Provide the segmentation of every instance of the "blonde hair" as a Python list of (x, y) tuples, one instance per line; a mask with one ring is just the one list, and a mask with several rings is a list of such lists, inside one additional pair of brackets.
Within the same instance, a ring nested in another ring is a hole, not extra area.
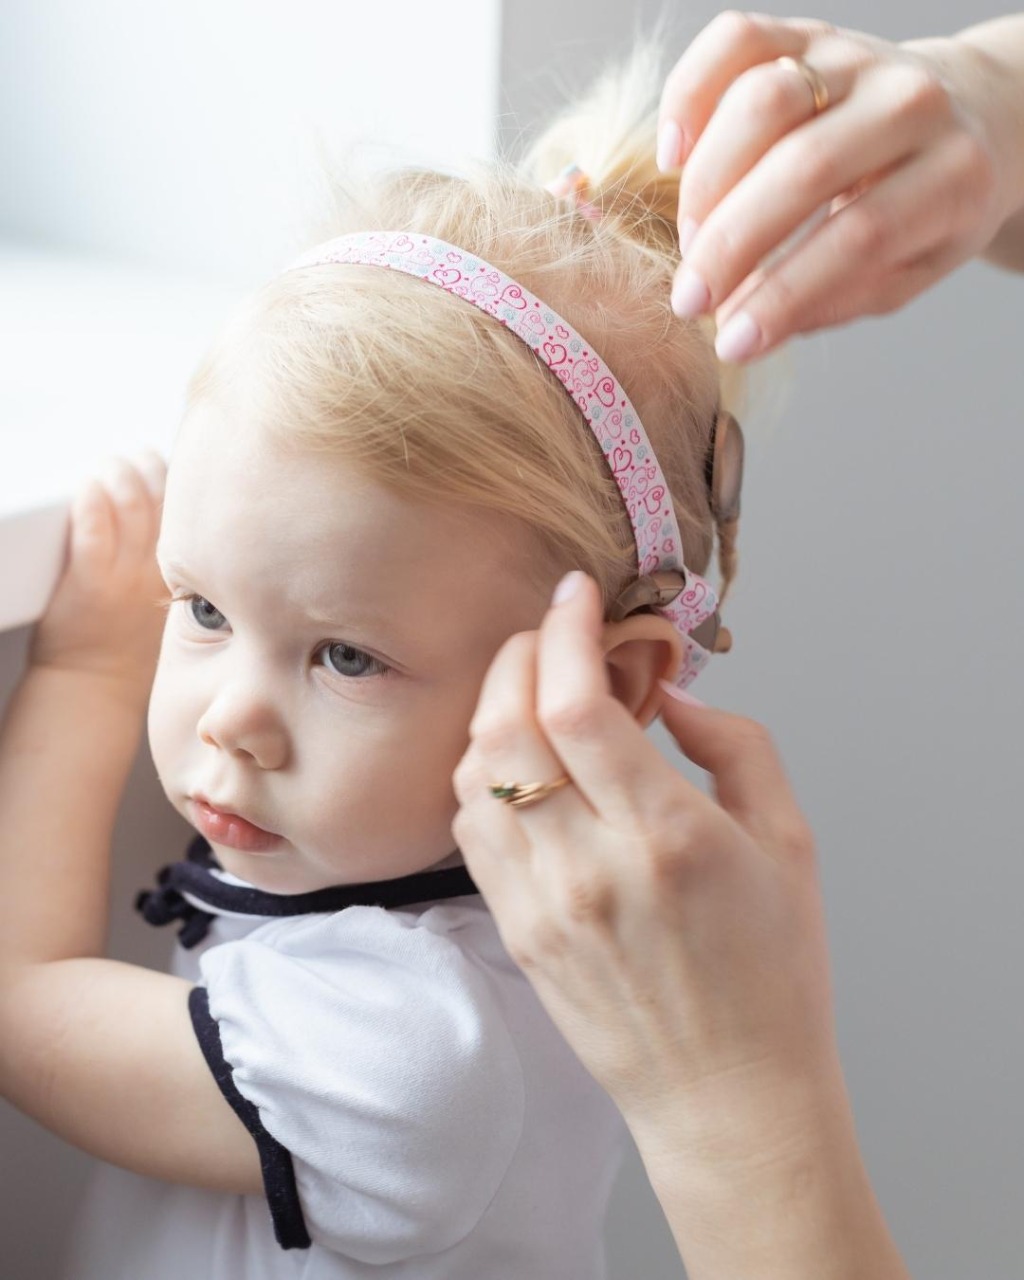
[[(608, 606), (638, 572), (634, 538), (618, 487), (586, 422), (560, 382), (514, 334), (478, 309), (404, 274), (346, 263), (285, 271), (251, 298), (191, 380), (186, 406), (224, 397), (255, 419), (276, 445), (320, 452), (409, 497), (506, 513), (534, 531), (539, 553), (525, 571), (548, 579), (573, 566), (596, 578)], [(679, 177), (659, 173), (654, 160), (657, 76), (653, 44), (640, 42), (627, 62), (609, 68), (585, 94), (558, 115), (517, 164), (502, 161), (476, 166), (463, 176), (410, 168), (374, 176), (339, 195), (329, 223), (317, 229), (317, 240), (366, 229), (418, 232), (454, 243), (500, 268), (557, 310), (594, 346), (623, 384), (641, 417), (671, 489), (690, 569), (706, 571), (714, 536), (704, 465), (720, 395), (718, 368), (707, 326), (675, 318), (669, 307), (670, 283), (679, 256), (675, 219)], [(555, 198), (544, 187), (574, 160), (589, 176), (588, 198), (604, 215), (591, 221), (567, 198)], [(734, 574), (733, 552), (719, 542), (724, 586)]]

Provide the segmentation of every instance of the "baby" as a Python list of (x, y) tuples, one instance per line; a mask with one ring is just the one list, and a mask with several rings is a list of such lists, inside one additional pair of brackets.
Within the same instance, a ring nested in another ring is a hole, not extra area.
[[(108, 1162), (87, 1201), (68, 1272), (76, 1280), (267, 1277), (557, 1278), (602, 1275), (601, 1225), (622, 1142), (620, 1117), (562, 1040), (508, 953), (452, 841), (453, 775), (488, 665), (509, 636), (537, 628), (562, 574), (581, 567), (602, 585), (609, 618), (602, 639), (612, 691), (643, 725), (655, 715), (660, 677), (686, 684), (727, 640), (704, 571), (717, 528), (724, 581), (734, 570), (741, 436), (722, 406), (709, 335), (671, 316), (675, 183), (655, 169), (650, 70), (640, 55), (552, 125), (517, 170), (499, 164), (463, 177), (407, 170), (370, 181), (318, 245), (246, 303), (194, 378), (167, 475), (152, 456), (83, 491), (73, 506), (70, 563), (40, 626), (0, 744), (4, 884), (2, 1078), (5, 1096), (59, 1134)], [(182, 922), (170, 976), (102, 959), (110, 834), (152, 681), (147, 729), (166, 796), (200, 834), (138, 904), (151, 923)], [(155, 549), (170, 601), (153, 679)], [(496, 778), (495, 803), (537, 801)]]

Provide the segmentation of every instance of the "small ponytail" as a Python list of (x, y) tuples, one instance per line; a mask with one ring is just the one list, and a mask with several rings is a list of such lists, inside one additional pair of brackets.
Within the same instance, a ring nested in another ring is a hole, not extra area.
[(603, 226), (635, 241), (642, 248), (674, 263), (680, 259), (676, 221), (679, 175), (661, 173), (655, 162), (656, 103), (651, 88), (661, 83), (661, 51), (654, 38), (639, 41), (627, 61), (608, 64), (585, 93), (559, 112), (521, 158), (516, 170), (525, 179), (547, 188), (569, 165), (576, 165), (587, 177), (587, 185), (581, 196), (601, 213)]

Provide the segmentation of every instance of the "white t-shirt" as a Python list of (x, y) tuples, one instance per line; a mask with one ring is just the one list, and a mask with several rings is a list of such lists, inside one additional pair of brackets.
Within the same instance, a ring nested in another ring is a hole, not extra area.
[[(502, 945), (492, 918), (463, 869), (425, 873), (376, 886), (346, 886), (293, 897), (263, 893), (220, 870), (200, 837), (149, 902), (146, 914), (157, 923), (189, 915), (171, 968), (196, 984), (188, 1000), (197, 1037), (221, 1090), (253, 1134), (261, 1155), (266, 1197), (233, 1195), (163, 1183), (100, 1163), (71, 1240), (65, 1280), (355, 1280), (597, 1280), (605, 1275), (601, 1227), (622, 1151), (624, 1126), (612, 1103), (578, 1062)], [(383, 889), (395, 906), (373, 905)]]

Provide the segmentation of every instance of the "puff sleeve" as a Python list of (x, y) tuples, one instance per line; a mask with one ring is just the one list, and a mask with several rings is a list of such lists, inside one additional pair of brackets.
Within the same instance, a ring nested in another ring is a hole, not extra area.
[(444, 1250), (466, 1237), (479, 1221), (502, 1183), (520, 1141), (525, 1105), (521, 1066), (489, 977), (450, 930), (430, 927), (430, 910), (421, 916), (356, 905), (331, 915), (271, 922), (245, 937), (210, 948), (200, 959), (201, 984), (190, 993), (192, 1020), (206, 1060), (225, 1096), (256, 1139), (275, 1233), (282, 1247), (306, 1247), (311, 1241), (368, 1264), (384, 1264)]

